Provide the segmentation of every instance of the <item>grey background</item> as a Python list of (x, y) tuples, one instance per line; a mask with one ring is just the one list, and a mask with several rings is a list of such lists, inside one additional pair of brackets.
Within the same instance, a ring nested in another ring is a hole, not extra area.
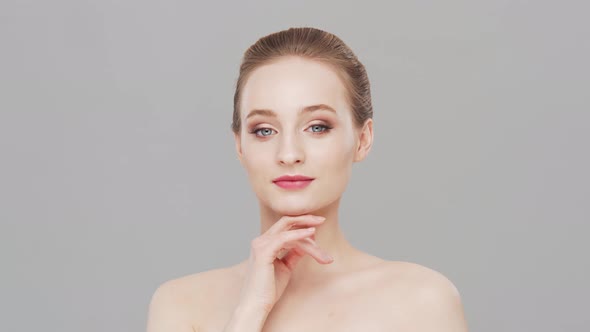
[(1, 262), (0, 331), (144, 331), (149, 300), (156, 287), (166, 280), (239, 262), (247, 257), (250, 240), (259, 233), (257, 201), (237, 160), (229, 127), (234, 86), (242, 52), (261, 36), (292, 26), (314, 26), (339, 35), (356, 53), (367, 68), (371, 80), (375, 115), (375, 143), (367, 160), (356, 165), (342, 204), (342, 227), (353, 245), (386, 259), (412, 261), (440, 271), (453, 281), (461, 292), (470, 331), (577, 331), (588, 330), (590, 281), (588, 232), (590, 185), (589, 43), (588, 4), (582, 1), (512, 1), (296, 2), (207, 3), (195, 1), (1, 1), (0, 5), (0, 256)]

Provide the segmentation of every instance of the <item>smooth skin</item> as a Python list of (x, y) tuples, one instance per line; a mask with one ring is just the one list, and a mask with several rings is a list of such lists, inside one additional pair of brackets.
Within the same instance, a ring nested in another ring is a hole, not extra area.
[[(317, 61), (289, 56), (257, 68), (248, 79), (242, 92), (241, 111), (242, 131), (234, 136), (237, 155), (259, 200), (261, 235), (252, 240), (249, 257), (240, 263), (229, 267), (206, 271), (164, 282), (153, 294), (149, 309), (147, 332), (236, 331), (250, 332), (293, 331), (411, 331), (466, 332), (467, 326), (459, 293), (451, 281), (435, 270), (410, 262), (388, 261), (356, 249), (347, 240), (339, 227), (338, 207), (350, 177), (353, 163), (363, 160), (370, 150), (373, 140), (373, 120), (369, 119), (360, 127), (354, 123), (345, 86), (339, 75), (330, 65)], [(272, 180), (286, 174), (299, 174), (315, 178), (306, 188), (295, 190), (279, 188)], [(327, 105), (308, 111), (301, 111), (312, 105)]]
[[(315, 258), (319, 263), (332, 263), (332, 259), (318, 247), (314, 246), (313, 242), (305, 243), (299, 240), (305, 239), (311, 241), (310, 237), (315, 233), (315, 227), (308, 227), (290, 230), (294, 226), (318, 225), (325, 221), (325, 217), (309, 216), (298, 217), (283, 217), (263, 234), (252, 241), (250, 258), (244, 283), (242, 288), (241, 303), (245, 303), (262, 308), (266, 312), (270, 312), (283, 293), (297, 264), (304, 255), (308, 254)], [(282, 249), (291, 249), (281, 259), (277, 259)]]

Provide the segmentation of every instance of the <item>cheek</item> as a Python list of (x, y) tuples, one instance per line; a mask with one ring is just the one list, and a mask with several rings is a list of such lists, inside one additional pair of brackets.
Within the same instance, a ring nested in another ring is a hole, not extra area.
[(353, 159), (354, 154), (353, 143), (348, 141), (345, 137), (334, 137), (334, 140), (327, 141), (325, 145), (313, 145), (314, 153), (314, 160), (320, 161), (320, 163), (327, 172), (331, 172), (348, 169)]
[(268, 173), (269, 163), (272, 162), (272, 156), (269, 148), (259, 144), (244, 144), (242, 148), (243, 154), (243, 159), (246, 170), (250, 177), (255, 178), (259, 177), (264, 174)]

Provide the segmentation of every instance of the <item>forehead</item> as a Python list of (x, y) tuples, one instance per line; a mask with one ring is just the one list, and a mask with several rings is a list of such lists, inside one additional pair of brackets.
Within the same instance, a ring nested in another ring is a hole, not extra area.
[(328, 64), (299, 57), (287, 57), (262, 66), (252, 72), (243, 89), (241, 99), (242, 116), (245, 117), (250, 109), (271, 109), (278, 113), (295, 111), (309, 105), (326, 104), (336, 109), (340, 114), (346, 111), (347, 107), (346, 98), (346, 88), (335, 70)]

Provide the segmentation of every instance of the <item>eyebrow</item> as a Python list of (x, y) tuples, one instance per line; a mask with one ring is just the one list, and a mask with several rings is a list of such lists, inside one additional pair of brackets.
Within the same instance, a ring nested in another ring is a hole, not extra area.
[[(301, 109), (299, 113), (304, 113), (311, 112), (319, 110), (327, 110), (332, 112), (337, 113), (336, 110), (328, 105), (324, 104), (316, 104), (318, 105), (313, 105), (307, 106)], [(277, 117), (277, 114), (273, 111), (269, 109), (252, 109), (248, 114), (246, 118), (247, 119), (253, 116), (258, 115), (264, 116)]]

